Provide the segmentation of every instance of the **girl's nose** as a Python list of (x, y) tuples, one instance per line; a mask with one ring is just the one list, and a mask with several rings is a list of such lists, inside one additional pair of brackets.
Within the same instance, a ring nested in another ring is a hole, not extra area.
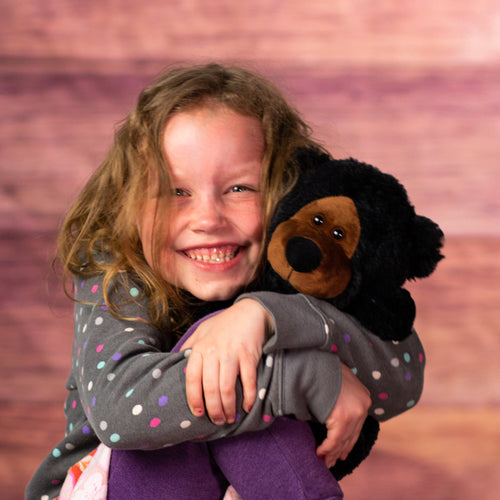
[(207, 197), (206, 199), (200, 200), (194, 204), (191, 216), (191, 226), (194, 231), (209, 232), (216, 230), (223, 226), (226, 218), (225, 216), (224, 209), (221, 202), (213, 197)]

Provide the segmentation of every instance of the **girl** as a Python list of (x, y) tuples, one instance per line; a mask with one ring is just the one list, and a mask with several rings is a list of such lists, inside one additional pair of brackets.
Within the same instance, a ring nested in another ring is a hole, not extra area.
[[(269, 426), (275, 416), (290, 414), (304, 421), (313, 418), (326, 423), (328, 436), (318, 450), (328, 465), (350, 453), (371, 403), (367, 389), (327, 350), (338, 331), (337, 322), (348, 324), (353, 338), (363, 334), (338, 311), (333, 311), (329, 337), (325, 343), (324, 317), (317, 308), (303, 307), (289, 296), (249, 294), (231, 306), (239, 292), (252, 289), (261, 262), (265, 228), (276, 203), (294, 183), (293, 152), (300, 147), (314, 145), (307, 126), (268, 81), (245, 70), (212, 65), (171, 70), (142, 92), (136, 107), (117, 132), (113, 149), (84, 189), (68, 215), (59, 237), (59, 253), (66, 273), (74, 276), (75, 333), (71, 374), (67, 383), (66, 437), (52, 450), (29, 483), (26, 494), (28, 499), (57, 498), (68, 468), (103, 443), (114, 450), (155, 450), (179, 443), (191, 442), (193, 471), (198, 464), (209, 464), (207, 448), (198, 443)], [(394, 375), (394, 385), (401, 398), (417, 400), (421, 390), (423, 364), (416, 366), (411, 388), (398, 373)], [(224, 307), (228, 309), (203, 323), (180, 352), (169, 352), (187, 325), (208, 312)], [(408, 347), (416, 360), (421, 348), (415, 334)], [(217, 473), (212, 473), (214, 488), (225, 489)], [(390, 345), (380, 350), (388, 361), (394, 357)], [(110, 476), (115, 466), (112, 454)], [(154, 451), (140, 456), (154, 457)]]

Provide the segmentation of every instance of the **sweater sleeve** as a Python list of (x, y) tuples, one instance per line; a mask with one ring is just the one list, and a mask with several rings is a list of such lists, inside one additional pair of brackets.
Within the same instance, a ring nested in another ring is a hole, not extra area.
[[(177, 443), (199, 439), (209, 440), (266, 427), (275, 417), (287, 414), (305, 420), (313, 418), (323, 422), (333, 408), (340, 390), (341, 376), (340, 365), (335, 356), (328, 352), (311, 349), (302, 352), (281, 350), (265, 355), (258, 366), (258, 382), (259, 396), (250, 413), (246, 413), (241, 409), (242, 397), (241, 385), (237, 386), (238, 417), (236, 423), (217, 427), (206, 416), (194, 417), (189, 410), (185, 393), (185, 370), (188, 352), (174, 353), (166, 351), (167, 342), (165, 334), (147, 322), (147, 308), (140, 305), (140, 289), (132, 284), (119, 291), (121, 300), (128, 299), (121, 311), (128, 319), (117, 319), (103, 306), (102, 278), (94, 277), (76, 281), (77, 302), (75, 310), (75, 340), (73, 353), (72, 380), (80, 401), (74, 403), (81, 406), (88, 422), (100, 441), (112, 448), (131, 449), (156, 449)], [(325, 377), (335, 383), (323, 384)]]
[(259, 301), (273, 317), (275, 325), (275, 331), (264, 346), (264, 352), (268, 353), (284, 349), (294, 349), (315, 348), (336, 353), (344, 364), (350, 367), (370, 392), (373, 404), (370, 413), (380, 421), (389, 419), (411, 408), (418, 402), (423, 390), (425, 355), (416, 331), (403, 341), (398, 342), (384, 341), (364, 328), (356, 319), (323, 300), (300, 294), (285, 295), (271, 292), (255, 292), (242, 295), (238, 299), (248, 297)]

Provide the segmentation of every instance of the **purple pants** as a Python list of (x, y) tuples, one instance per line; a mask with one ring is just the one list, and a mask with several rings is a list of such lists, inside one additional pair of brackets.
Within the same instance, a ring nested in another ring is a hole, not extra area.
[(110, 467), (108, 490), (108, 500), (158, 500), (162, 499), (189, 500), (194, 498), (217, 500), (223, 497), (229, 481), (244, 500), (261, 500), (268, 497), (277, 500), (319, 499), (342, 500), (343, 494), (336, 480), (315, 453), (315, 440), (306, 423), (280, 417), (267, 429), (205, 443), (185, 443), (158, 451), (135, 451), (113, 450)]
[[(343, 493), (334, 477), (315, 453), (316, 444), (312, 432), (307, 423), (286, 418), (279, 418), (269, 427), (260, 431), (247, 433), (210, 442), (184, 443), (158, 451), (122, 450), (112, 450), (108, 488), (108, 500), (160, 500), (164, 499), (181, 500), (220, 500), (230, 483), (244, 500), (261, 500), (266, 497), (275, 500), (342, 500)], [(172, 351), (178, 351), (184, 342), (194, 331), (202, 319), (189, 329)]]

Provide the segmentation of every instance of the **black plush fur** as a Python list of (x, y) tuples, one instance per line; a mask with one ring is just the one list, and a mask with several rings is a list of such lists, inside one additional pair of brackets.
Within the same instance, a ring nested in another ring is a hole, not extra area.
[[(370, 331), (385, 340), (402, 340), (411, 333), (415, 316), (415, 304), (409, 292), (402, 288), (406, 281), (427, 276), (433, 272), (437, 264), (443, 257), (441, 253), (443, 233), (436, 223), (425, 217), (416, 214), (404, 188), (393, 176), (383, 173), (373, 166), (351, 159), (336, 160), (315, 149), (305, 149), (297, 152), (296, 163), (299, 169), (298, 181), (293, 189), (279, 204), (270, 225), (269, 242), (277, 226), (292, 217), (303, 207), (313, 201), (334, 196), (348, 197), (355, 203), (361, 228), (358, 244), (349, 262), (352, 277), (342, 293), (327, 300), (340, 309), (351, 314)], [(335, 477), (339, 479), (350, 473), (368, 456), (379, 432), (379, 423), (370, 415), (366, 421), (357, 444), (345, 461), (338, 461), (331, 470)], [(269, 266), (266, 273), (263, 288), (284, 293), (295, 293), (300, 290), (295, 289)], [(294, 255), (294, 266), (300, 264), (298, 271), (305, 272), (316, 266), (317, 255), (308, 254), (308, 245), (304, 243), (301, 247), (303, 255)], [(319, 444), (327, 434), (323, 425), (310, 424)]]
[[(361, 236), (355, 252), (350, 261), (352, 276), (351, 281), (343, 293), (329, 300), (332, 304), (354, 316), (373, 333), (387, 340), (401, 340), (410, 335), (415, 316), (415, 305), (409, 293), (402, 288), (405, 281), (426, 277), (432, 273), (443, 256), (440, 252), (443, 240), (443, 233), (437, 224), (428, 218), (417, 214), (409, 200), (405, 188), (392, 176), (382, 172), (375, 167), (352, 159), (335, 160), (315, 150), (303, 150), (298, 154), (297, 163), (300, 169), (299, 178), (294, 188), (279, 204), (270, 225), (270, 238), (278, 224), (292, 217), (298, 210), (312, 201), (331, 196), (345, 196), (352, 199), (357, 209), (361, 226)], [(269, 268), (265, 287), (283, 292), (296, 293), (294, 289)]]

